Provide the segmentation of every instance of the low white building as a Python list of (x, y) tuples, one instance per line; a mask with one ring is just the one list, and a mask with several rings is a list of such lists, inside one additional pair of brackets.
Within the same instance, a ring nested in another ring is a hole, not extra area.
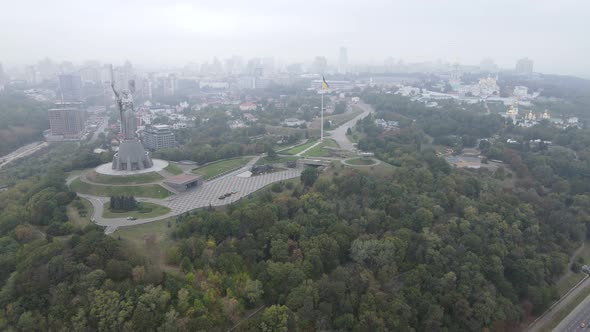
[(258, 118), (257, 118), (253, 115), (250, 113), (245, 113), (243, 116), (246, 121), (249, 122), (253, 123), (258, 121)]
[(297, 127), (303, 125), (301, 124), (305, 124), (305, 122), (304, 120), (300, 120), (296, 118), (288, 118), (283, 121), (283, 125), (289, 127)]
[(255, 103), (249, 102), (244, 102), (239, 105), (239, 109), (242, 111), (247, 112), (254, 111), (257, 109), (257, 105)]
[(230, 128), (231, 129), (233, 129), (244, 128), (248, 126), (242, 121), (240, 120), (231, 120), (233, 121), (229, 121), (228, 124)]
[(515, 97), (524, 98), (528, 96), (528, 88), (525, 86), (515, 86), (513, 92), (513, 94)]
[(401, 86), (396, 92), (396, 94), (401, 94), (402, 96), (419, 95), (420, 93), (420, 88), (413, 87), (409, 86)]

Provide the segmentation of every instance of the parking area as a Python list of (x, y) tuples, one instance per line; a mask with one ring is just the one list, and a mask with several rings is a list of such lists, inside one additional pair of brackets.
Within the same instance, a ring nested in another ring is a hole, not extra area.
[[(171, 208), (174, 214), (179, 214), (200, 207), (225, 205), (236, 201), (272, 183), (297, 177), (301, 175), (301, 169), (297, 168), (273, 173), (269, 173), (250, 177), (240, 177), (233, 173), (227, 176), (213, 180), (194, 190), (176, 195), (168, 200), (166, 205)], [(218, 198), (229, 193), (234, 193), (222, 199)]]

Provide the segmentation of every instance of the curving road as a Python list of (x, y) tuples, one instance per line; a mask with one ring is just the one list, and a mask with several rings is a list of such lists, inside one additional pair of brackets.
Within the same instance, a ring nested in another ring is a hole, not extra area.
[[(206, 182), (201, 186), (189, 191), (180, 193), (165, 199), (142, 198), (138, 196), (137, 200), (141, 202), (149, 202), (165, 206), (171, 209), (170, 213), (157, 217), (133, 220), (126, 220), (126, 218), (102, 218), (103, 206), (110, 198), (82, 194), (78, 195), (89, 200), (92, 204), (94, 210), (92, 218), (97, 225), (105, 226), (107, 234), (114, 232), (117, 228), (147, 223), (164, 219), (184, 213), (194, 209), (210, 206), (218, 206), (230, 204), (274, 182), (283, 181), (301, 176), (302, 168), (289, 169), (282, 171), (250, 177), (239, 177), (238, 175), (249, 170), (261, 156), (254, 158), (245, 166), (235, 171)], [(346, 136), (347, 129), (353, 127), (357, 121), (370, 114), (374, 110), (364, 102), (357, 105), (362, 108), (363, 112), (334, 130), (328, 132), (331, 138), (335, 140), (343, 150), (355, 151), (355, 148)], [(218, 199), (221, 195), (232, 192), (236, 193), (224, 199)], [(68, 178), (67, 184), (71, 183), (76, 177)]]
[(327, 132), (332, 140), (333, 138), (343, 150), (355, 151), (356, 147), (350, 142), (346, 136), (347, 129), (354, 127), (356, 125), (357, 121), (367, 116), (374, 111), (372, 107), (365, 103), (360, 102), (356, 105), (361, 108), (363, 112), (335, 129)]
[[(189, 191), (180, 193), (165, 199), (143, 198), (138, 196), (137, 200), (141, 202), (149, 202), (165, 206), (171, 209), (171, 212), (165, 215), (151, 218), (132, 220), (126, 220), (126, 218), (103, 218), (103, 205), (111, 198), (82, 194), (77, 195), (90, 201), (93, 206), (93, 214), (92, 218), (97, 225), (106, 226), (105, 233), (109, 234), (113, 232), (119, 227), (129, 226), (147, 223), (167, 218), (181, 214), (194, 209), (210, 206), (218, 206), (230, 204), (262, 188), (275, 182), (286, 180), (300, 176), (302, 169), (298, 168), (292, 169), (245, 178), (236, 176), (246, 171), (261, 157), (256, 157), (245, 166), (240, 169), (204, 183), (202, 186)], [(219, 199), (220, 196), (234, 191), (236, 193), (224, 199)], [(68, 183), (71, 183), (76, 177), (68, 179)]]

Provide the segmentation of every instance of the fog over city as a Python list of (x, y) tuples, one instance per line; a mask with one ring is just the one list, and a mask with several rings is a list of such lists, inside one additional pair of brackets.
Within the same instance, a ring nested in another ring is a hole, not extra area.
[(590, 42), (585, 34), (590, 5), (587, 1), (475, 1), (467, 0), (449, 1), (325, 1), (236, 1), (153, 1), (38, 1), (30, 0), (11, 2), (5, 0), (0, 13), (0, 38), (2, 42), (0, 59), (6, 67), (35, 62), (45, 57), (76, 62), (92, 59), (109, 62), (122, 62), (128, 59), (140, 65), (178, 65), (209, 60), (215, 56), (222, 58), (238, 55), (248, 57), (273, 55), (279, 62), (310, 61), (317, 55), (325, 56), (332, 63), (338, 59), (338, 47), (348, 47), (350, 63), (380, 64), (388, 57), (407, 62), (442, 61), (477, 64), (484, 58), (491, 58), (501, 67), (513, 67), (517, 59), (528, 57), (535, 60), (535, 70), (539, 72), (590, 76)]
[(574, 332), (590, 328), (590, 0), (100, 0), (0, 0), (0, 331), (199, 331), (266, 332), (331, 331)]

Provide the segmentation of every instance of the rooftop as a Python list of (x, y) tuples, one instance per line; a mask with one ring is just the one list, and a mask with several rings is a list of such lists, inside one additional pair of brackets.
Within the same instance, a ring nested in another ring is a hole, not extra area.
[(180, 185), (185, 184), (199, 180), (201, 177), (196, 175), (186, 174), (182, 174), (180, 175), (174, 176), (166, 179), (164, 182), (174, 184)]

